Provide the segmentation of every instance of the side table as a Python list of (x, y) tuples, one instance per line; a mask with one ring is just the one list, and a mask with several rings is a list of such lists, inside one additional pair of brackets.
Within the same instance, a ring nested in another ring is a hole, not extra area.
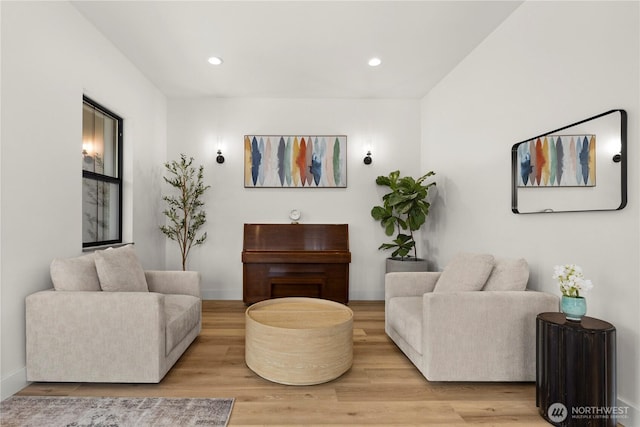
[(595, 318), (583, 317), (580, 322), (567, 320), (563, 313), (550, 312), (538, 314), (536, 322), (536, 404), (542, 417), (553, 425), (560, 426), (593, 426), (616, 427), (615, 409), (616, 405), (616, 330), (612, 324)]

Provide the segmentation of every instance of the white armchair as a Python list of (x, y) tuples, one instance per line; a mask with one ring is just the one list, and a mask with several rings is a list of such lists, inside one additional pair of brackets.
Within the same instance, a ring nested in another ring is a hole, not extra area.
[(525, 290), (528, 279), (528, 266), (524, 260), (495, 259), (490, 255), (460, 254), (441, 272), (409, 272), (387, 273), (385, 280), (385, 329), (387, 334), (429, 381), (535, 381), (535, 321), (537, 313), (558, 310), (558, 297), (547, 293)]
[[(158, 383), (200, 333), (201, 323), (200, 274), (196, 272), (174, 271), (143, 271), (130, 248), (126, 247), (65, 260), (54, 260), (51, 269), (54, 289), (37, 292), (26, 297), (26, 351), (27, 377), (28, 381), (79, 382)], [(109, 265), (110, 257), (117, 265)], [(128, 263), (134, 268), (123, 268)]]

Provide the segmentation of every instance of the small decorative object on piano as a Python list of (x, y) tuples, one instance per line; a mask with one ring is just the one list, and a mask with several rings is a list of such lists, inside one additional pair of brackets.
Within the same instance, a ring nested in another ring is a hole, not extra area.
[(294, 224), (298, 224), (301, 217), (301, 214), (299, 210), (297, 209), (292, 209), (289, 214), (289, 218), (290, 218), (292, 222), (290, 223)]

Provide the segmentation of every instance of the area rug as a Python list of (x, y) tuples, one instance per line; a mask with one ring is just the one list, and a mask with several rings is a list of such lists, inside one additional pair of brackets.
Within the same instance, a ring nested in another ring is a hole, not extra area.
[(235, 399), (195, 398), (114, 398), (13, 396), (0, 403), (0, 427), (16, 427), (20, 426), (45, 427), (69, 426), (80, 427), (124, 427), (169, 426), (173, 427), (190, 426), (227, 426)]

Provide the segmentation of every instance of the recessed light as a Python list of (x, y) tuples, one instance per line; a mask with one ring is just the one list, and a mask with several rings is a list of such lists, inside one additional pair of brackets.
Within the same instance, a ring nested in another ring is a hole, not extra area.
[(380, 65), (382, 61), (381, 60), (380, 58), (376, 57), (369, 59), (368, 64), (368, 65), (372, 67), (376, 67)]
[(220, 65), (224, 62), (223, 61), (221, 58), (217, 57), (213, 56), (215, 57), (210, 57), (208, 60), (209, 63), (213, 65)]

